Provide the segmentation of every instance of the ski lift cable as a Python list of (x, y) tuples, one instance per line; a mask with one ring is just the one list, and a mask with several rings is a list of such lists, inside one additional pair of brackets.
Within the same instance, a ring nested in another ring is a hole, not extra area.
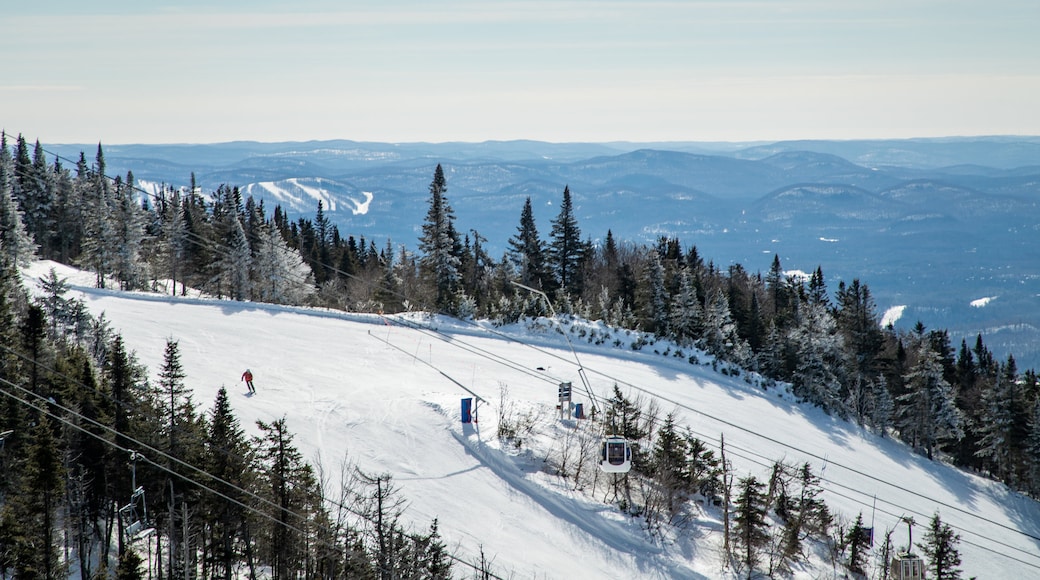
[(413, 354), (408, 352), (386, 339), (379, 338), (369, 331), (370, 336), (399, 351), (410, 357), (414, 360), (422, 363), (428, 366), (453, 383), (474, 397), (480, 402), (491, 405), (476, 393), (429, 362)]
[[(131, 449), (123, 447), (51, 411), (44, 406), (39, 406), (0, 387), (0, 393), (7, 396), (60, 422), (95, 438), (102, 442), (123, 452), (135, 453), (141, 460), (160, 470), (180, 478), (202, 489), (270, 521), (283, 525), (288, 529), (307, 536), (307, 531), (292, 524), (280, 520), (256, 507), (251, 506), (216, 489), (197, 479), (178, 473), (171, 468), (148, 458)], [(49, 403), (66, 413), (112, 433), (121, 435), (128, 440), (136, 443), (151, 452), (198, 472), (210, 479), (280, 511), (285, 512), (284, 508), (249, 491), (224, 480), (143, 443), (61, 405), (55, 401), (46, 399), (4, 378), (0, 378), (0, 382)], [(498, 580), (505, 579), (459, 557), (446, 553), (448, 558)], [(359, 517), (373, 523), (372, 517), (355, 511), (343, 504), (327, 500), (333, 505), (341, 507)], [(306, 517), (288, 510), (288, 513), (297, 517), (307, 524)], [(404, 534), (411, 539), (416, 540), (421, 539), (413, 534)], [(333, 544), (328, 544), (332, 547), (338, 547)]]
[[(960, 542), (1037, 569), (1040, 569), (1040, 563), (1027, 561), (1017, 556), (995, 550), (991, 546), (986, 546), (961, 537)], [(991, 538), (969, 529), (960, 528), (959, 531), (991, 542), (995, 545), (1015, 551), (1036, 558), (1040, 555), (1012, 545)], [(877, 511), (898, 520), (904, 519), (907, 513), (926, 519), (931, 519), (931, 515), (911, 509), (906, 509), (898, 514), (878, 507)], [(826, 490), (831, 494), (841, 497), (865, 507), (871, 507), (870, 505), (842, 493), (831, 490)], [(951, 525), (951, 529), (958, 529)], [(893, 507), (903, 507), (893, 505)]]
[(568, 333), (559, 322), (555, 309), (551, 301), (544, 291), (532, 287), (512, 280), (509, 280), (511, 284), (540, 296), (545, 302), (549, 308), (552, 315), (553, 322), (557, 324), (566, 341), (578, 367), (578, 374), (582, 382), (584, 390), (589, 397), (593, 404), (592, 412), (597, 413), (591, 387), (585, 374), (583, 366), (571, 341)]

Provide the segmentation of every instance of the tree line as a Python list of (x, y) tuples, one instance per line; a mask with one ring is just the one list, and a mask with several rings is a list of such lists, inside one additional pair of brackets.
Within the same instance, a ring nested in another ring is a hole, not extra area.
[(546, 292), (560, 314), (599, 320), (613, 327), (641, 331), (635, 349), (668, 340), (667, 354), (698, 364), (703, 353), (724, 372), (739, 375), (755, 372), (772, 382), (786, 382), (800, 399), (888, 436), (898, 437), (923, 453), (990, 476), (1034, 497), (1040, 497), (1040, 391), (1035, 370), (1019, 371), (1012, 356), (998, 362), (978, 335), (973, 344), (953, 345), (947, 332), (918, 325), (909, 332), (883, 326), (868, 285), (861, 280), (841, 281), (832, 297), (820, 268), (805, 278), (786, 275), (777, 255), (764, 273), (751, 273), (738, 263), (723, 269), (678, 239), (663, 237), (650, 245), (616, 240), (609, 229), (598, 244), (581, 232), (567, 185), (546, 239), (539, 232), (529, 198), (520, 209), (518, 226), (498, 259), (488, 255), (486, 238), (474, 229), (463, 231), (456, 224), (443, 168), (436, 165), (416, 249), (342, 235), (318, 203), (315, 219), (290, 220), (280, 206), (269, 213), (262, 200), (243, 199), (237, 187), (223, 185), (206, 194), (192, 180), (187, 189), (163, 185), (153, 194), (142, 195), (131, 174), (108, 178), (100, 144), (91, 164), (82, 153), (71, 170), (56, 157), (50, 163), (38, 141), (32, 148), (20, 135), (12, 149), (3, 133), (0, 156), (0, 241), (6, 260), (15, 265), (38, 257), (75, 265), (95, 273), (97, 286), (185, 294), (189, 288), (227, 299), (324, 306), (371, 313), (420, 309), (464, 317), (481, 317), (504, 323), (547, 313), (545, 304), (516, 283)]

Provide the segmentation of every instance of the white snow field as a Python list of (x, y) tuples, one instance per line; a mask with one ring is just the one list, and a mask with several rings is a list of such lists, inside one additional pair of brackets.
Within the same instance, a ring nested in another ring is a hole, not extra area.
[[(226, 386), (239, 419), (249, 433), (256, 433), (255, 421), (285, 418), (299, 448), (310, 461), (320, 460), (334, 480), (345, 458), (370, 473), (390, 473), (408, 504), (404, 519), (424, 531), (436, 516), (444, 540), (459, 558), (474, 561), (482, 547), (496, 574), (505, 578), (726, 578), (733, 574), (720, 563), (721, 527), (716, 508), (698, 508), (682, 532), (653, 537), (641, 528), (642, 519), (625, 517), (605, 502), (607, 475), (599, 474), (595, 491), (573, 492), (573, 483), (541, 471), (544, 455), (558, 451), (577, 420), (560, 421), (555, 410), (558, 382), (572, 381), (576, 400), (591, 406), (576, 368), (579, 359), (596, 396), (607, 398), (617, 383), (628, 397), (658, 400), (662, 414), (675, 411), (678, 423), (713, 446), (723, 434), (737, 478), (751, 474), (766, 482), (772, 462), (808, 463), (823, 479), (824, 501), (848, 523), (861, 511), (868, 526), (873, 521), (876, 539), (892, 528), (895, 546), (907, 544), (907, 527), (899, 517), (914, 516), (913, 541), (922, 539), (931, 516), (936, 512), (959, 533), (964, 578), (1040, 578), (1040, 506), (989, 481), (912, 453), (907, 447), (794, 402), (778, 388), (765, 389), (676, 357), (654, 353), (655, 344), (634, 352), (627, 343), (594, 345), (576, 332), (570, 335), (575, 353), (552, 323), (496, 328), (443, 318), (410, 318), (436, 330), (419, 330), (383, 317), (268, 305), (93, 289), (93, 276), (45, 261), (24, 271), (27, 286), (54, 267), (96, 316), (103, 312), (155, 379), (167, 340), (176, 340), (195, 402), (208, 412), (219, 387)], [(508, 390), (507, 404), (538, 419), (530, 440), (533, 451), (518, 453), (495, 438), (502, 387)], [(468, 390), (487, 401), (479, 405), (479, 423), (462, 425), (459, 402)], [(842, 577), (842, 571), (819, 559), (794, 572), (798, 578)], [(248, 366), (254, 374), (257, 394), (250, 398), (240, 376)], [(456, 574), (467, 578), (473, 571), (456, 564)]]

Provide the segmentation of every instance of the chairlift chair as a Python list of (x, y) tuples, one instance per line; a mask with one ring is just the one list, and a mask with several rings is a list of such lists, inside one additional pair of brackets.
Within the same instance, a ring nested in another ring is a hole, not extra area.
[(910, 552), (899, 552), (896, 558), (893, 559), (893, 566), (895, 569), (895, 577), (899, 580), (924, 580), (924, 564), (922, 558)]
[(609, 436), (602, 439), (600, 468), (603, 472), (610, 473), (628, 473), (631, 469), (632, 450), (629, 442), (624, 437), (616, 436)]
[(124, 530), (127, 540), (131, 543), (138, 539), (146, 537), (155, 531), (153, 528), (148, 527), (147, 512), (145, 500), (145, 493), (143, 487), (137, 487), (132, 494), (130, 502), (119, 510), (119, 514), (124, 524)]

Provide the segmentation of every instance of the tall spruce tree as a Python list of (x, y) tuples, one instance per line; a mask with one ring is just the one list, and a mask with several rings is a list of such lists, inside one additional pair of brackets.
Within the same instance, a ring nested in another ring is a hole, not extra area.
[(962, 415), (955, 405), (951, 386), (944, 377), (942, 365), (938, 354), (927, 340), (922, 340), (917, 350), (917, 362), (910, 370), (905, 380), (908, 389), (907, 393), (897, 398), (898, 410), (897, 426), (903, 439), (916, 448), (923, 449), (929, 459), (933, 458), (934, 451), (943, 441), (956, 440), (963, 436)]
[(580, 296), (583, 289), (582, 267), (588, 248), (581, 238), (581, 233), (575, 216), (571, 194), (569, 186), (565, 186), (562, 197), (559, 214), (552, 222), (548, 256), (559, 289), (575, 297)]
[(250, 537), (245, 527), (251, 525), (251, 515), (246, 507), (246, 498), (241, 490), (252, 488), (252, 467), (247, 458), (250, 453), (250, 447), (244, 432), (231, 408), (226, 389), (221, 387), (214, 402), (206, 436), (204, 463), (205, 471), (215, 479), (207, 485), (218, 490), (222, 495), (209, 494), (204, 496), (203, 511), (206, 518), (211, 522), (206, 531), (205, 550), (210, 556), (205, 564), (208, 568), (207, 577), (230, 580), (244, 554), (242, 542)]
[(760, 482), (752, 475), (740, 479), (734, 508), (733, 523), (733, 544), (737, 550), (735, 558), (749, 580), (757, 575), (757, 571), (769, 541), (769, 536), (765, 496), (763, 492), (765, 484)]
[(13, 264), (20, 266), (26, 265), (34, 258), (36, 251), (36, 246), (24, 227), (23, 214), (14, 195), (16, 177), (14, 163), (6, 139), (6, 133), (0, 132), (0, 250), (8, 256)]
[(514, 267), (518, 269), (521, 283), (551, 293), (554, 289), (552, 280), (547, 269), (545, 244), (540, 237), (536, 226), (531, 203), (531, 198), (527, 196), (522, 210), (516, 234), (507, 241), (508, 249), (508, 255)]
[(457, 298), (456, 294), (460, 282), (461, 250), (461, 241), (454, 226), (454, 213), (446, 197), (447, 187), (442, 167), (439, 163), (435, 170), (434, 177), (429, 187), (430, 196), (428, 209), (419, 241), (419, 249), (422, 254), (420, 265), (435, 289), (435, 307), (454, 313)]

